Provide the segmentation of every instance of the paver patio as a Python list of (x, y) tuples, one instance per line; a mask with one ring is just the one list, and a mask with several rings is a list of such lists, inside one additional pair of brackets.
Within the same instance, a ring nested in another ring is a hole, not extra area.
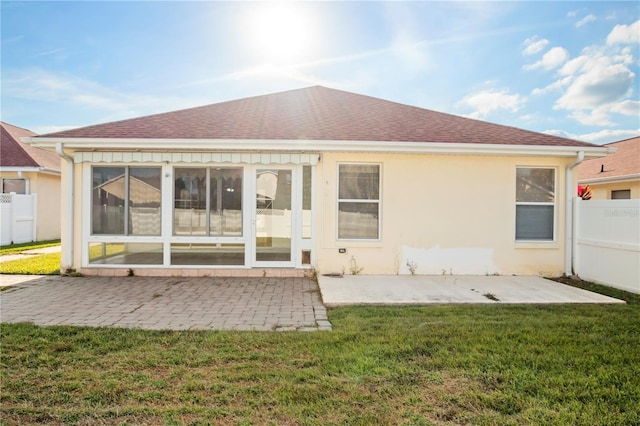
[(193, 278), (171, 277), (156, 278), (138, 277), (72, 277), (46, 276), (16, 284), (0, 293), (0, 321), (5, 322), (29, 322), (39, 325), (107, 326), (152, 329), (190, 330), (203, 329), (230, 330), (299, 330), (306, 331), (331, 329), (317, 284), (309, 278)]

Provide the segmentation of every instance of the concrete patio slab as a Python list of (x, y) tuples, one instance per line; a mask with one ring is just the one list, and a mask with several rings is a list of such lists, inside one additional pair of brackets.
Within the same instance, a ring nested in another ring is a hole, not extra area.
[(394, 304), (398, 305), (487, 303), (492, 304), (546, 304), (569, 303), (626, 303), (623, 301), (535, 276), (455, 276), (399, 275), (381, 276), (359, 275), (346, 275), (342, 277), (319, 276), (318, 280), (324, 304), (330, 306), (373, 304)]

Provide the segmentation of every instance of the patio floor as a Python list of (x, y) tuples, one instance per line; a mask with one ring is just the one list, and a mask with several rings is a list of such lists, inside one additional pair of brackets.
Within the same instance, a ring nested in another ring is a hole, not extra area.
[(340, 277), (320, 276), (318, 280), (324, 304), (330, 306), (369, 304), (454, 304), (458, 303), (523, 304), (592, 303), (626, 303), (623, 301), (563, 284), (536, 276), (456, 276), (444, 275), (440, 276), (420, 275), (347, 275)]

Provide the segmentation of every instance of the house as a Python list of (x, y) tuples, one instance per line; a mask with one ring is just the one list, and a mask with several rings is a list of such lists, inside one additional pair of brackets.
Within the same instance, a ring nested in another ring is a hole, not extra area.
[(592, 195), (592, 199), (640, 199), (640, 136), (604, 145), (607, 147), (616, 149), (616, 152), (605, 157), (592, 159), (585, 161), (577, 167), (578, 184), (582, 186), (590, 185)]
[(86, 274), (123, 275), (132, 270), (136, 275), (235, 276), (287, 276), (307, 273), (420, 274), (513, 274), (558, 275), (571, 270), (571, 210), (566, 208), (577, 184), (572, 168), (584, 159), (606, 156), (608, 149), (592, 144), (451, 115), (348, 92), (317, 86), (25, 138), (31, 145), (55, 151), (64, 159), (63, 174), (63, 269), (69, 266)]
[[(2, 221), (2, 244), (9, 244), (13, 242), (41, 241), (59, 239), (61, 234), (60, 217), (60, 201), (61, 197), (60, 186), (61, 176), (59, 156), (52, 152), (34, 147), (19, 140), (23, 137), (32, 137), (37, 135), (31, 131), (0, 121), (0, 177), (2, 193), (3, 214)], [(11, 209), (4, 204), (12, 203), (10, 193), (29, 196), (24, 198), (18, 207), (21, 212), (19, 218), (12, 218), (10, 213)], [(12, 231), (19, 230), (24, 221), (20, 218), (24, 218), (35, 224), (35, 233), (28, 231), (24, 241), (11, 235)]]

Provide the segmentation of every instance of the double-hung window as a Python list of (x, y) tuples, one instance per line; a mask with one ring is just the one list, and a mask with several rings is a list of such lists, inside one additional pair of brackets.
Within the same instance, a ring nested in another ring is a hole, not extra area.
[(340, 164), (338, 174), (338, 239), (375, 240), (380, 239), (380, 165), (374, 164)]
[(516, 241), (554, 241), (555, 208), (556, 191), (555, 186), (555, 169), (551, 168), (522, 168), (516, 169)]

